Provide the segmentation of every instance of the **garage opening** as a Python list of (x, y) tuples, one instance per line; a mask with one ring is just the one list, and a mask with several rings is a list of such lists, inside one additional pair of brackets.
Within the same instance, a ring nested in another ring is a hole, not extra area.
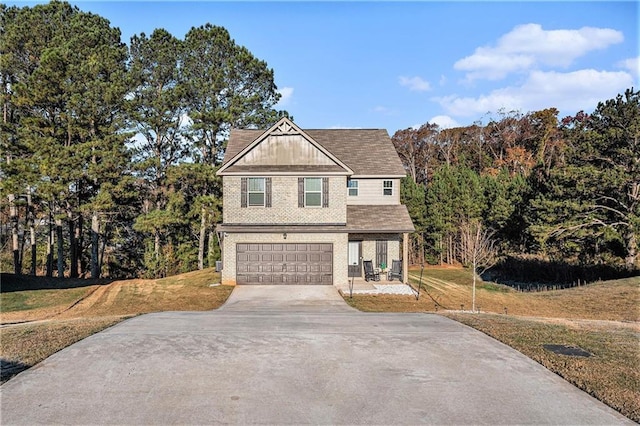
[(329, 243), (237, 243), (236, 248), (236, 284), (265, 284), (318, 285), (333, 285), (333, 244)]

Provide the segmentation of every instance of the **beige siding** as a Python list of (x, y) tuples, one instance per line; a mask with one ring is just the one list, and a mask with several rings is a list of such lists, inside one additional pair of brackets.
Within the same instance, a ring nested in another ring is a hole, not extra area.
[(329, 177), (329, 207), (325, 208), (317, 207), (298, 208), (298, 178), (289, 176), (272, 176), (272, 207), (241, 207), (241, 177), (231, 176), (224, 176), (223, 181), (224, 199), (223, 222), (227, 224), (314, 224), (331, 223), (342, 224), (346, 223), (346, 194), (344, 190), (346, 183), (345, 176)]
[(236, 234), (228, 233), (224, 239), (223, 256), (222, 284), (227, 285), (236, 285), (236, 243), (280, 243), (284, 242), (303, 243), (333, 243), (333, 285), (344, 285), (348, 283), (347, 272), (347, 256), (348, 234), (319, 234), (311, 234), (287, 233), (286, 241), (281, 233), (257, 234), (258, 233), (244, 234)]
[[(352, 205), (375, 205), (400, 204), (400, 179), (381, 179), (359, 178), (357, 179), (353, 179), (358, 181), (358, 196), (347, 196), (347, 204)], [(383, 195), (383, 180), (389, 180), (393, 181), (393, 195), (389, 196)], [(348, 187), (345, 191), (348, 195)]]

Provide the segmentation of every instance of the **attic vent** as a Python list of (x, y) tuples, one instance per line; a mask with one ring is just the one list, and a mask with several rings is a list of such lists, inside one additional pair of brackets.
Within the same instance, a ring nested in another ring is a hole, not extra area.
[(285, 120), (280, 124), (280, 125), (271, 132), (271, 134), (276, 135), (286, 135), (299, 134), (299, 133), (290, 123)]

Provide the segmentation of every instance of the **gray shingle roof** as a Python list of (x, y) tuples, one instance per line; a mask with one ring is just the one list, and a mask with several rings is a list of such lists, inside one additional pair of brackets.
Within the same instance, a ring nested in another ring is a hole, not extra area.
[[(354, 176), (404, 176), (406, 173), (386, 130), (382, 129), (302, 129), (305, 133), (354, 171)], [(263, 134), (265, 130), (254, 130), (232, 129), (230, 136), (223, 163), (226, 163)]]
[(392, 233), (411, 232), (415, 231), (412, 221), (405, 205), (347, 205), (347, 227), (349, 232), (360, 232), (364, 233), (379, 232), (388, 232)]
[(347, 205), (347, 224), (221, 224), (217, 226), (218, 231), (248, 233), (281, 232), (303, 232), (307, 233), (322, 232), (376, 233), (393, 233), (414, 232), (414, 227), (405, 205)]

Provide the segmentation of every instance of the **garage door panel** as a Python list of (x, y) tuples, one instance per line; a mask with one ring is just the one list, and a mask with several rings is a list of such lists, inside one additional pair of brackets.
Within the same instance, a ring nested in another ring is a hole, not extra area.
[(236, 273), (237, 284), (317, 284), (329, 285), (333, 283), (332, 269), (333, 255), (332, 250), (334, 245), (323, 243), (244, 243), (236, 245), (237, 256)]

